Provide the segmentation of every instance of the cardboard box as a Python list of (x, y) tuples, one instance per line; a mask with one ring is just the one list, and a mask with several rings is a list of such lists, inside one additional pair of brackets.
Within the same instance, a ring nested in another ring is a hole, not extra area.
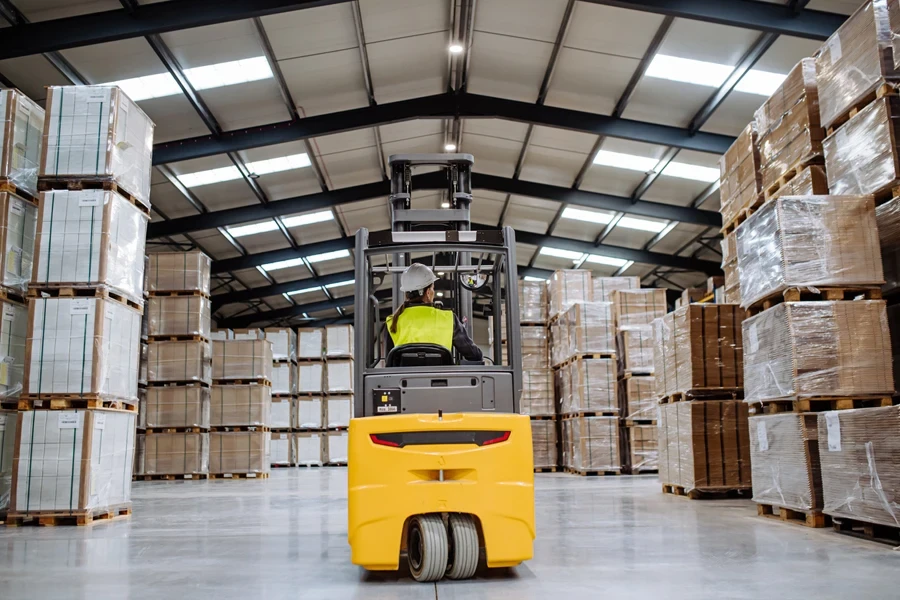
[(297, 361), (297, 333), (295, 329), (284, 327), (270, 327), (265, 329), (265, 339), (269, 340), (272, 344), (273, 360), (278, 361)]
[(330, 358), (333, 357), (353, 357), (354, 348), (353, 339), (353, 325), (330, 325), (325, 328), (326, 334), (326, 356)]
[(231, 335), (228, 340), (266, 340), (266, 335), (263, 329), (257, 328), (246, 328), (244, 329), (235, 329), (231, 330)]
[(876, 207), (876, 219), (882, 256), (882, 262), (885, 280), (885, 284), (882, 289), (885, 294), (893, 293), (900, 288), (900, 198), (895, 198)]
[(653, 376), (634, 376), (622, 380), (621, 390), (626, 420), (657, 420), (658, 404), (655, 388), (655, 380)]
[(782, 84), (757, 110), (755, 114), (755, 120), (760, 137), (764, 138), (781, 124), (787, 114), (804, 104), (812, 119), (811, 124), (815, 126), (820, 126), (818, 103), (818, 88), (816, 80), (816, 67), (814, 58), (802, 58), (789, 73)]
[(619, 409), (617, 393), (617, 365), (615, 359), (588, 359), (580, 358), (563, 366), (559, 371), (560, 375), (561, 414), (591, 413), (593, 412), (618, 413)]
[(144, 475), (199, 475), (209, 473), (209, 433), (153, 433), (144, 436)]
[(210, 337), (210, 299), (203, 296), (153, 296), (148, 299), (146, 307), (148, 327), (148, 336), (174, 336), (193, 335), (206, 338)]
[(620, 330), (632, 327), (649, 326), (653, 320), (666, 314), (667, 308), (665, 289), (651, 288), (649, 289), (617, 290), (612, 293), (612, 311), (615, 327)]
[(294, 466), (296, 463), (294, 458), (293, 441), (293, 435), (289, 432), (272, 432), (270, 442), (270, 466)]
[(144, 427), (151, 428), (177, 428), (196, 427), (207, 429), (210, 425), (210, 389), (199, 385), (181, 386), (153, 387), (146, 389), (146, 400), (144, 406), (143, 419)]
[(323, 461), (329, 464), (347, 464), (348, 460), (348, 431), (329, 431), (323, 435), (323, 447), (325, 454)]
[(93, 297), (43, 298), (30, 299), (28, 313), (28, 328), (25, 356), (25, 394), (95, 394), (136, 403), (140, 344), (141, 314), (137, 311), (121, 302)]
[(684, 487), (686, 492), (696, 490), (749, 489), (751, 485), (751, 466), (748, 419), (748, 405), (739, 400), (679, 402), (661, 405), (658, 424), (659, 464), (659, 478), (662, 483)]
[(629, 374), (650, 374), (654, 373), (653, 350), (653, 332), (651, 326), (638, 326), (618, 331), (617, 337), (620, 362), (620, 371)]
[(96, 509), (130, 504), (136, 429), (134, 412), (98, 410), (76, 410), (56, 411), (35, 410), (20, 413), (15, 430), (15, 449), (9, 513), (25, 514), (33, 512), (89, 512)]
[(214, 380), (257, 380), (271, 382), (272, 378), (272, 344), (265, 340), (232, 340), (222, 341), (212, 341), (212, 376)]
[(144, 387), (138, 387), (138, 416), (136, 425), (138, 430), (146, 429), (147, 411), (147, 389)]
[[(785, 196), (795, 196), (828, 195), (829, 191), (828, 182), (824, 166), (820, 165), (810, 165), (801, 171), (793, 178), (776, 191), (768, 196), (772, 200)], [(733, 237), (735, 235), (733, 231), (729, 235)]]
[(206, 341), (154, 341), (148, 344), (147, 379), (149, 383), (174, 382), (200, 382), (208, 384), (211, 382), (211, 369), (212, 361), (210, 343)]
[(326, 385), (327, 393), (331, 394), (340, 393), (353, 393), (353, 371), (354, 365), (352, 360), (329, 360), (326, 364)]
[(37, 197), (37, 185), (38, 169), (40, 161), (45, 114), (43, 109), (20, 91), (12, 89), (0, 90), (0, 116), (2, 123), (0, 130), (0, 178), (11, 181), (17, 188)]
[[(3, 265), (0, 284), (24, 294), (32, 275), (38, 212), (36, 205), (8, 192), (0, 192), (0, 259)], [(1, 98), (4, 91), (0, 91)]]
[(295, 379), (295, 374), (297, 371), (297, 364), (288, 362), (275, 362), (272, 366), (272, 394), (288, 395), (297, 394), (297, 383)]
[(656, 424), (650, 425), (633, 425), (626, 428), (628, 440), (627, 461), (631, 472), (636, 473), (657, 471), (659, 466), (658, 431)]
[(619, 446), (619, 430), (617, 417), (576, 417), (568, 420), (572, 442), (571, 468), (580, 471), (617, 471), (622, 468), (622, 464)]
[(720, 211), (722, 215), (723, 223), (727, 224), (731, 222), (743, 208), (749, 207), (757, 202), (762, 191), (759, 169), (761, 165), (758, 147), (757, 131), (755, 121), (751, 121), (738, 137), (734, 143), (720, 160), (720, 195), (722, 199)]
[[(138, 382), (139, 390), (141, 386), (147, 386), (148, 382), (148, 368), (149, 344), (144, 342), (142, 338), (140, 345), (139, 367)], [(142, 320), (143, 324), (147, 320)]]
[(171, 291), (197, 291), (208, 296), (210, 292), (210, 279), (211, 259), (199, 250), (189, 252), (171, 252), (150, 254), (150, 272), (148, 278), (148, 291), (152, 292)]
[(740, 284), (738, 271), (737, 254), (737, 233), (733, 231), (724, 236), (720, 244), (722, 251), (722, 266), (724, 274), (725, 295), (724, 299), (725, 303), (740, 304)]
[(291, 429), (293, 421), (293, 413), (292, 399), (287, 397), (271, 397), (269, 424), (270, 429)]
[(28, 327), (28, 309), (23, 305), (7, 300), (0, 300), (0, 398), (10, 400), (18, 398), (23, 388), (26, 347)]
[(683, 290), (681, 295), (676, 304), (676, 308), (701, 301), (710, 294), (705, 287), (696, 287), (694, 288), (688, 288)]
[(106, 286), (143, 305), (144, 253), (148, 215), (117, 193), (103, 190), (60, 190), (41, 193), (32, 278), (34, 284), (60, 285), (65, 284), (73, 287)]
[(39, 176), (48, 178), (112, 180), (149, 208), (154, 125), (144, 112), (116, 86), (52, 86), (47, 88), (46, 108)]
[[(522, 356), (522, 369), (540, 369), (549, 367), (550, 355), (548, 329), (544, 326), (539, 325), (537, 326), (522, 326), (519, 328), (520, 332), (521, 350)], [(504, 360), (506, 357), (506, 348), (504, 345)]]
[[(548, 284), (545, 282), (519, 281), (519, 323), (543, 324), (546, 323), (549, 317), (548, 294)], [(503, 321), (505, 330), (505, 318)]]
[(551, 364), (556, 366), (572, 357), (585, 354), (612, 354), (616, 353), (615, 332), (612, 315), (612, 304), (603, 302), (573, 302), (551, 327)]
[(210, 333), (210, 340), (225, 340), (234, 339), (234, 335), (233, 330), (229, 329), (213, 329)]
[(817, 415), (810, 413), (801, 414), (784, 413), (758, 416), (749, 418), (753, 497), (754, 502), (803, 511), (821, 510), (823, 506), (822, 476), (820, 464), (818, 438)]
[(323, 463), (324, 450), (323, 441), (324, 434), (312, 432), (293, 433), (294, 444), (294, 448), (297, 464), (301, 466), (321, 466)]
[(520, 413), (535, 416), (548, 416), (556, 414), (556, 405), (554, 395), (554, 378), (552, 369), (547, 368), (543, 369), (523, 369), (523, 389), (520, 401)]
[(896, 388), (896, 382), (900, 381), (900, 303), (887, 307), (887, 314), (889, 326), (890, 339), (893, 356), (893, 378)]
[(707, 278), (707, 282), (706, 289), (707, 294), (711, 294), (724, 286), (724, 276), (712, 276)]
[(556, 421), (546, 420), (536, 420), (531, 422), (533, 453), (533, 462), (535, 468), (545, 468), (556, 467), (558, 463), (557, 440), (557, 425)]
[(320, 362), (300, 362), (298, 365), (298, 385), (297, 387), (298, 393), (313, 393), (320, 394), (324, 393), (325, 386), (324, 381), (324, 363)]
[(550, 277), (549, 289), (550, 309), (549, 314), (551, 318), (567, 310), (576, 302), (592, 302), (592, 274), (590, 270), (569, 270), (558, 270)]
[(326, 428), (348, 428), (353, 410), (353, 396), (329, 396), (326, 400)]
[(7, 511), (11, 499), (13, 460), (16, 444), (16, 426), (19, 414), (14, 410), (0, 410), (0, 512)]
[(861, 286), (880, 285), (884, 282), (873, 200), (871, 196), (798, 196), (780, 198), (763, 206), (737, 229), (738, 270), (743, 307), (748, 307), (792, 287), (846, 286)]
[(293, 427), (295, 429), (324, 429), (324, 409), (321, 397), (308, 397), (304, 396), (296, 399), (295, 404)]
[(271, 391), (268, 386), (255, 384), (246, 384), (242, 385), (213, 385), (211, 389), (210, 416), (210, 427), (231, 427), (246, 426), (269, 427), (271, 420)]
[(612, 302), (612, 292), (616, 290), (635, 289), (640, 289), (640, 277), (632, 276), (621, 276), (617, 277), (592, 277), (592, 300), (595, 302)]
[(298, 358), (308, 358), (319, 359), (323, 358), (324, 354), (325, 343), (324, 328), (297, 328), (298, 338)]
[(777, 305), (743, 322), (743, 337), (746, 341), (744, 352), (745, 398), (749, 403), (777, 399), (792, 400), (814, 397), (849, 397), (872, 394), (894, 395), (890, 338), (884, 301), (858, 300), (854, 301), (826, 301), (792, 302)]
[(239, 432), (210, 432), (209, 473), (214, 474), (248, 474), (253, 473), (257, 474), (270, 473), (270, 453), (271, 433), (267, 431), (241, 431)]

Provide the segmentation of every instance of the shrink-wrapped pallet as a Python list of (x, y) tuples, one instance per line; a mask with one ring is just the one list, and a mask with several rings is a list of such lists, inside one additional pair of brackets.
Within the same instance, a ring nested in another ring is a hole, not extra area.
[(890, 192), (900, 184), (900, 159), (897, 140), (900, 133), (900, 97), (890, 96), (875, 101), (863, 109), (824, 141), (827, 179), (830, 193), (836, 195), (879, 195)]
[(148, 215), (116, 192), (100, 190), (59, 190), (41, 193), (33, 267), (32, 282), (38, 285), (67, 285), (73, 287), (106, 286), (139, 303), (143, 303), (144, 253)]
[(297, 391), (302, 394), (309, 393), (320, 394), (324, 393), (324, 367), (324, 363), (320, 362), (300, 362), (297, 369), (298, 375), (298, 380)]
[(146, 399), (144, 404), (143, 425), (147, 428), (184, 428), (197, 427), (205, 429), (210, 427), (210, 389), (196, 384), (177, 386), (151, 387), (146, 389)]
[(240, 431), (236, 432), (210, 432), (209, 437), (209, 474), (267, 474), (270, 470), (270, 450), (271, 434), (267, 431)]
[(738, 392), (743, 385), (742, 352), (742, 323), (746, 313), (736, 305), (722, 304), (693, 304), (668, 314), (653, 322), (654, 356), (656, 393), (659, 398), (680, 394), (685, 395)]
[(212, 341), (212, 379), (217, 380), (266, 381), (271, 383), (272, 375), (272, 346), (270, 342), (263, 340), (238, 340)]
[(324, 429), (323, 397), (308, 397), (304, 396), (295, 400), (295, 405), (293, 429)]
[(900, 522), (900, 462), (897, 458), (900, 453), (900, 437), (896, 434), (900, 426), (900, 406), (833, 411), (818, 414), (818, 439), (825, 514), (896, 528)]
[(576, 302), (587, 302), (592, 300), (592, 278), (591, 271), (571, 269), (569, 270), (559, 270), (554, 272), (550, 279), (549, 287), (550, 317), (552, 318), (567, 310)]
[(617, 335), (620, 366), (620, 372), (631, 374), (650, 374), (654, 373), (653, 352), (653, 331), (651, 326), (638, 326), (618, 331)]
[(146, 435), (143, 433), (137, 433), (136, 436), (134, 456), (134, 463), (133, 472), (134, 478), (142, 477), (145, 473), (145, 454), (146, 444), (145, 439)]
[(33, 196), (37, 196), (37, 182), (42, 143), (42, 135), (45, 117), (44, 110), (20, 91), (12, 89), (0, 90), (0, 118), (2, 122), (0, 129), (0, 179), (8, 180), (19, 189)]
[(295, 329), (286, 327), (270, 327), (265, 329), (265, 338), (272, 343), (273, 360), (278, 361), (296, 361), (297, 357), (297, 333)]
[(208, 296), (210, 292), (210, 279), (211, 259), (201, 251), (192, 251), (190, 252), (171, 252), (150, 254), (150, 272), (148, 278), (148, 291), (152, 292), (171, 291), (197, 291)]
[(40, 165), (40, 176), (46, 178), (78, 180), (96, 180), (113, 181), (149, 208), (154, 125), (144, 112), (116, 86), (52, 86), (47, 88), (46, 109)]
[(270, 436), (270, 466), (291, 466), (294, 464), (293, 453), (293, 435), (289, 432), (272, 432)]
[(535, 416), (550, 416), (556, 414), (554, 395), (553, 371), (548, 368), (542, 369), (523, 369), (523, 389), (520, 401), (520, 413)]
[[(820, 165), (810, 165), (799, 172), (795, 177), (788, 181), (774, 192), (769, 195), (769, 199), (772, 200), (785, 196), (796, 196), (829, 195), (828, 181), (824, 166)], [(733, 232), (728, 235), (734, 236)]]
[(657, 420), (658, 404), (655, 387), (655, 380), (653, 376), (635, 376), (622, 380), (621, 392), (624, 396), (623, 403), (625, 410), (625, 419), (631, 421)]
[[(543, 281), (538, 282), (528, 281), (521, 281), (519, 284), (519, 310), (520, 314), (519, 319), (519, 323), (543, 324), (547, 322), (549, 309), (548, 304), (548, 284)], [(505, 318), (503, 321), (503, 327), (505, 330)]]
[(896, 387), (896, 382), (900, 381), (900, 304), (895, 304), (887, 307), (887, 316), (889, 325), (891, 346), (893, 354), (893, 379)]
[(0, 399), (16, 399), (22, 391), (24, 374), (26, 347), (28, 331), (28, 309), (23, 305), (7, 300), (0, 300)]
[(147, 420), (146, 416), (147, 395), (147, 391), (146, 387), (138, 387), (138, 414), (136, 426), (138, 430), (146, 429), (147, 425), (146, 424)]
[(326, 399), (325, 420), (326, 428), (348, 428), (352, 413), (353, 405), (353, 396), (330, 396)]
[(622, 465), (619, 446), (619, 429), (617, 417), (604, 417), (579, 417), (568, 419), (572, 438), (572, 468), (578, 471), (617, 471), (621, 469)]
[(301, 466), (321, 466), (323, 463), (323, 454), (324, 454), (322, 437), (325, 433), (307, 432), (293, 433), (294, 449), (297, 464)]
[[(522, 361), (522, 369), (540, 369), (548, 367), (550, 358), (549, 353), (549, 342), (548, 329), (544, 326), (522, 326), (520, 329), (520, 334)], [(506, 353), (506, 349), (504, 346), (504, 357)]]
[(781, 303), (743, 322), (745, 398), (748, 402), (824, 397), (848, 397), (873, 394), (893, 395), (894, 389), (892, 371), (890, 338), (884, 301), (863, 300), (859, 301), (818, 301)]
[(329, 431), (323, 435), (324, 441), (323, 448), (325, 456), (323, 458), (325, 463), (338, 465), (347, 464), (348, 460), (348, 435), (347, 431)]
[(324, 347), (325, 341), (324, 328), (300, 328), (297, 330), (298, 338), (298, 358), (305, 359), (321, 359), (324, 355)]
[(862, 286), (881, 285), (884, 281), (873, 200), (871, 196), (791, 196), (767, 203), (737, 229), (738, 270), (743, 308), (793, 287), (846, 286)]
[(153, 433), (144, 436), (144, 475), (201, 475), (209, 473), (209, 433)]
[(557, 425), (556, 421), (550, 420), (532, 420), (531, 422), (534, 468), (549, 468), (557, 466)]
[(635, 276), (620, 276), (616, 277), (592, 277), (592, 300), (596, 302), (612, 302), (612, 294), (615, 290), (640, 289), (640, 278)]
[(667, 310), (666, 294), (664, 289), (654, 288), (647, 289), (617, 290), (612, 293), (612, 311), (616, 328), (620, 330), (632, 327), (649, 326), (653, 320), (666, 314)]
[(876, 208), (876, 219), (882, 256), (882, 260), (885, 282), (883, 289), (884, 293), (889, 294), (896, 292), (900, 287), (900, 197), (891, 200), (881, 205)]
[(38, 213), (37, 206), (9, 192), (0, 192), (0, 260), (2, 260), (2, 276), (0, 276), (0, 284), (23, 295), (32, 276)]
[(213, 385), (211, 389), (210, 408), (210, 427), (266, 427), (270, 426), (271, 392), (268, 386), (256, 384), (243, 384), (241, 385)]
[(818, 89), (816, 79), (816, 67), (814, 58), (803, 58), (792, 69), (786, 77), (781, 85), (755, 112), (755, 120), (760, 137), (763, 138), (778, 127), (785, 115), (805, 102), (809, 110), (814, 110), (811, 116), (815, 118), (813, 125), (819, 125), (818, 116)]
[(722, 199), (720, 211), (725, 224), (730, 223), (741, 210), (756, 203), (761, 193), (761, 182), (759, 173), (760, 163), (757, 134), (757, 127), (755, 121), (751, 121), (739, 135), (733, 144), (720, 160), (720, 194)]
[(329, 360), (326, 364), (326, 389), (328, 394), (353, 393), (353, 371), (354, 365), (352, 360)]
[(326, 357), (330, 358), (337, 357), (352, 357), (354, 348), (353, 331), (353, 325), (332, 325), (325, 328), (326, 336)]
[(567, 359), (569, 351), (568, 328), (558, 319), (549, 326), (550, 352), (550, 363), (553, 367), (559, 365)]
[(209, 384), (211, 380), (211, 368), (212, 360), (210, 342), (203, 340), (187, 340), (183, 341), (152, 341), (148, 346), (147, 373), (148, 383), (179, 382), (200, 382)]
[(617, 413), (619, 409), (617, 390), (617, 367), (615, 359), (588, 359), (580, 358), (563, 366), (560, 371), (561, 403), (561, 414), (596, 413)]
[(628, 456), (629, 466), (632, 473), (650, 472), (658, 470), (659, 457), (657, 424), (635, 425), (627, 427), (628, 443)]
[(272, 397), (270, 402), (269, 421), (269, 427), (272, 429), (292, 429), (292, 403), (291, 398), (283, 397)]
[(873, 0), (865, 3), (843, 23), (822, 47), (816, 58), (817, 82), (819, 93), (821, 121), (824, 128), (840, 125), (844, 116), (856, 105), (864, 103), (885, 80), (896, 80), (898, 72), (894, 64), (891, 33), (886, 0)]
[(658, 419), (659, 473), (660, 481), (665, 484), (684, 487), (686, 492), (693, 491), (751, 488), (751, 466), (748, 421), (748, 405), (739, 400), (678, 402), (661, 405)]
[(113, 507), (124, 507), (130, 504), (135, 442), (135, 413), (123, 411), (93, 410), (34, 410), (20, 413), (15, 428), (15, 448), (9, 513), (22, 515), (40, 511), (81, 513)]
[(245, 329), (231, 329), (231, 335), (227, 340), (266, 340), (266, 333), (261, 328), (247, 328)]
[(613, 324), (611, 303), (603, 302), (574, 302), (559, 319), (561, 338), (565, 340), (562, 355), (563, 360), (576, 356), (598, 354), (612, 354), (616, 353), (615, 330)]
[(27, 337), (25, 355), (25, 394), (60, 394), (97, 395), (136, 403), (140, 345), (141, 316), (138, 311), (120, 302), (94, 297), (36, 297), (29, 302)]
[(152, 296), (147, 301), (146, 308), (148, 327), (148, 336), (197, 336), (209, 339), (210, 333), (210, 298), (199, 296)]
[(295, 378), (295, 374), (297, 370), (297, 365), (289, 362), (275, 362), (272, 366), (272, 394), (285, 395), (297, 394), (297, 387)]
[(724, 297), (725, 303), (741, 304), (740, 282), (738, 274), (737, 251), (737, 235), (735, 231), (725, 234), (721, 243), (722, 255), (722, 266), (724, 274), (724, 282), (725, 288)]
[(750, 417), (749, 426), (752, 473), (753, 502), (802, 511), (814, 511), (823, 509), (822, 480), (819, 453), (817, 421), (817, 415), (812, 413), (783, 413)]
[(15, 450), (16, 428), (18, 413), (14, 410), (6, 410), (0, 409), (0, 512), (6, 512), (9, 506), (12, 483), (13, 459)]

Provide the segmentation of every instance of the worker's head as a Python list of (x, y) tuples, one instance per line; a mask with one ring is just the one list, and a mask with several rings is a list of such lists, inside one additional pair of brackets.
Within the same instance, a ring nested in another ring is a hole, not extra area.
[(422, 264), (416, 263), (412, 263), (401, 276), (400, 287), (401, 291), (405, 293), (407, 299), (416, 299), (420, 298), (427, 303), (432, 303), (434, 296), (434, 282), (438, 279), (430, 268)]

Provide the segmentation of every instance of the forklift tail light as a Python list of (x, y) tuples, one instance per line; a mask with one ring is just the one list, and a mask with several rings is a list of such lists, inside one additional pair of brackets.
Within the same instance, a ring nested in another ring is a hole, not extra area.
[(510, 431), (505, 431), (499, 436), (484, 441), (481, 445), (485, 446), (507, 441), (510, 437), (511, 433)]
[(401, 444), (390, 440), (378, 437), (376, 434), (370, 434), (370, 438), (373, 443), (377, 445), (392, 447), (401, 447)]

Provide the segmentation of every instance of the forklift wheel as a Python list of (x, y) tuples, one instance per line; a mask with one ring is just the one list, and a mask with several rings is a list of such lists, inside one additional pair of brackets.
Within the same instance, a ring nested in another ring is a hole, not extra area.
[(410, 523), (408, 539), (408, 559), (411, 575), (417, 582), (431, 582), (441, 580), (447, 568), (448, 554), (448, 547), (447, 530), (440, 515), (429, 514), (415, 516)]
[(447, 567), (446, 576), (451, 579), (467, 579), (472, 577), (476, 572), (479, 556), (479, 539), (476, 525), (471, 515), (465, 514), (450, 514), (448, 522), (450, 549), (449, 563)]

